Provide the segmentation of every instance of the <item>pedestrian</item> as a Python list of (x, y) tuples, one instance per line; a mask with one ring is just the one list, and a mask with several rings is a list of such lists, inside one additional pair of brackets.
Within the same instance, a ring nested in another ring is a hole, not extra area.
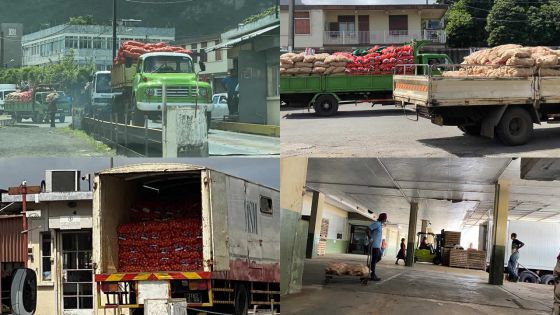
[(556, 265), (553, 273), (554, 279), (554, 301), (552, 315), (560, 315), (560, 253), (558, 254)]
[(519, 249), (525, 245), (524, 243), (517, 239), (517, 234), (512, 232), (511, 236), (512, 244), (510, 257), (508, 261), (507, 269), (508, 273), (508, 281), (518, 282), (518, 269)]
[(381, 246), (381, 256), (383, 257), (385, 254), (385, 249), (387, 248), (387, 244), (386, 239), (382, 239)]
[(228, 97), (227, 101), (229, 113), (229, 115), (233, 115), (237, 114), (238, 110), (238, 106), (237, 102), (235, 98), (236, 89), (238, 85), (238, 80), (237, 71), (234, 67), (223, 80), (222, 82), (227, 92)]
[(400, 249), (396, 257), (397, 259), (395, 263), (397, 266), (399, 261), (401, 258), (406, 264), (406, 251), (405, 238), (402, 238), (401, 241), (400, 245)]
[(48, 110), (50, 117), (50, 127), (56, 127), (55, 124), (55, 119), (57, 111), (57, 107), (56, 102), (58, 96), (56, 92), (51, 92), (53, 93), (48, 94), (46, 100), (48, 104)]
[(376, 281), (382, 280), (376, 275), (375, 271), (376, 265), (381, 259), (381, 250), (382, 232), (383, 226), (387, 220), (387, 213), (381, 213), (376, 221), (369, 225), (367, 232), (367, 235), (370, 240), (370, 255), (371, 253), (370, 262), (370, 276), (371, 280)]

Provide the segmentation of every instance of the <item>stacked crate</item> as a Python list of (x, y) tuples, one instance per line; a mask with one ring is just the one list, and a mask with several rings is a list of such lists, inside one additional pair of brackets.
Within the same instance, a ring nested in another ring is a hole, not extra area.
[(442, 251), (443, 265), (446, 266), (450, 266), (450, 256), (451, 252), (456, 244), (460, 244), (461, 234), (461, 232), (448, 231), (444, 231), (444, 242)]
[(473, 250), (451, 249), (450, 253), (450, 257), (449, 266), (454, 267), (472, 269), (484, 270), (486, 266), (486, 251)]

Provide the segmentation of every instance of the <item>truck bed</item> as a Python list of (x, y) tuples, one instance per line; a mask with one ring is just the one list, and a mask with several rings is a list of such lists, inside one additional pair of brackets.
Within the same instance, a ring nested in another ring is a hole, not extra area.
[(540, 91), (544, 92), (541, 96), (541, 100), (547, 102), (560, 98), (560, 94), (553, 88), (560, 83), (560, 78), (553, 77), (541, 78), (537, 77), (521, 78), (486, 78), (472, 77), (462, 78), (419, 75), (395, 75), (393, 79), (393, 96), (395, 100), (407, 104), (429, 107), (477, 105), (494, 105), (533, 104), (538, 91), (538, 81), (540, 80), (543, 85)]
[(132, 85), (133, 79), (136, 72), (136, 65), (132, 65), (132, 66), (128, 68), (123, 64), (118, 65), (114, 65), (111, 74), (111, 81), (112, 87), (116, 89), (121, 89), (133, 86)]
[(336, 93), (351, 92), (391, 91), (392, 87), (392, 75), (343, 75), (334, 75), (320, 76), (316, 75), (306, 76), (282, 76), (280, 80), (280, 88), (281, 94), (298, 93), (308, 93), (331, 92)]

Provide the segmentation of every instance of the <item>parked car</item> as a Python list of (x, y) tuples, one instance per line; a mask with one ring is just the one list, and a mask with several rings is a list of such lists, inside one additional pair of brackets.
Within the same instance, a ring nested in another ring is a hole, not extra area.
[(213, 108), (211, 117), (213, 118), (211, 119), (222, 119), (223, 117), (224, 116), (229, 114), (229, 110), (227, 104), (227, 93), (218, 93), (213, 95), (212, 100)]

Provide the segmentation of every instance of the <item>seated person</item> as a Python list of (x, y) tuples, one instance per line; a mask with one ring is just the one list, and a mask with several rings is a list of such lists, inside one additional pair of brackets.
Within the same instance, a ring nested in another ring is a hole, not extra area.
[(425, 249), (430, 250), (430, 248), (427, 243), (427, 237), (422, 237), (421, 243), (420, 244), (419, 249)]

